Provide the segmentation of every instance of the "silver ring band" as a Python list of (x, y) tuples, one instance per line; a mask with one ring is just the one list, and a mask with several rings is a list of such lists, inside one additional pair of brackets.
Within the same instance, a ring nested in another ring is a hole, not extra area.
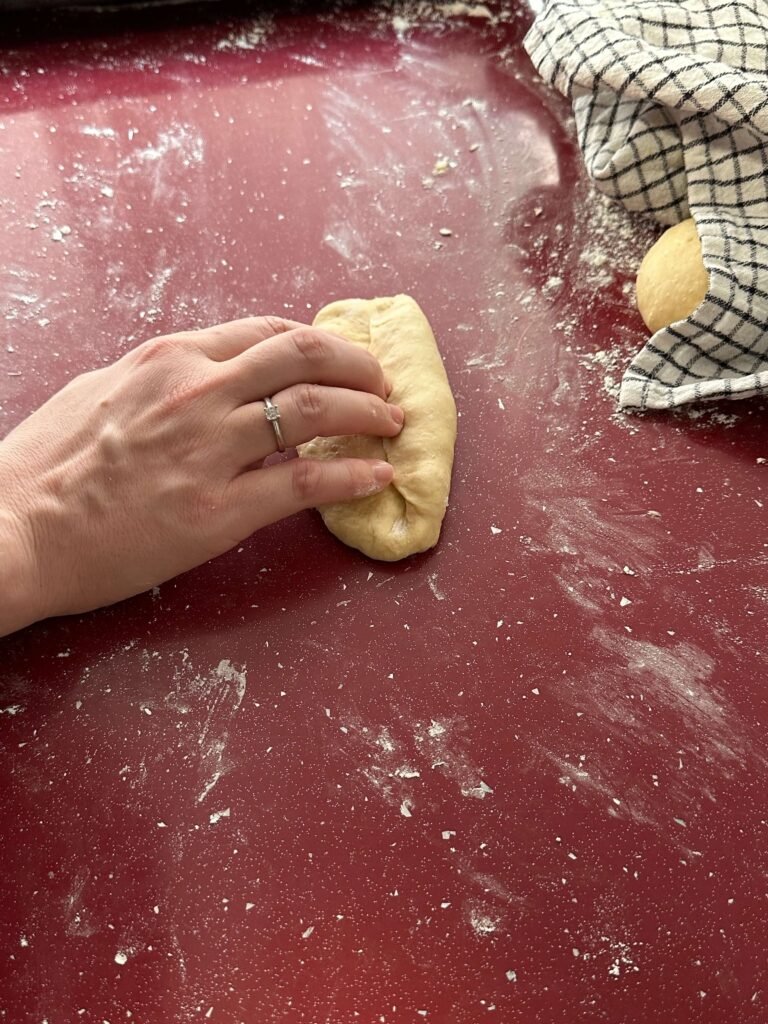
[(273, 403), (271, 398), (265, 397), (263, 400), (265, 414), (267, 419), (271, 424), (275, 435), (277, 446), (277, 451), (281, 453), (286, 452), (286, 447), (280, 424), (280, 412), (278, 406)]

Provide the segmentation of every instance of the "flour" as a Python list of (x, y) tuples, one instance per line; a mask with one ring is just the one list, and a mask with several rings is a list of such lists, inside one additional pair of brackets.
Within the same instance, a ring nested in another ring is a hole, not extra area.
[(479, 21), (494, 25), (509, 18), (510, 14), (506, 11), (493, 12), (485, 3), (463, 2), (436, 2), (436, 0), (399, 0), (380, 12), (380, 18), (393, 28), (397, 35), (401, 37), (412, 28), (429, 26), (434, 27), (447, 26), (452, 20), (464, 20)]
[(184, 166), (202, 163), (204, 156), (204, 144), (201, 134), (192, 125), (178, 124), (158, 132), (155, 141), (132, 151), (119, 165), (135, 173), (139, 166), (167, 160), (171, 154), (178, 154)]
[(80, 130), (81, 134), (92, 137), (99, 138), (107, 138), (113, 140), (117, 140), (117, 132), (112, 128), (107, 126), (85, 125)]
[(0, 715), (6, 714), (10, 716), (15, 716), (25, 710), (24, 706), (18, 704), (14, 705), (11, 705), (5, 708), (0, 708)]
[(183, 652), (181, 664), (174, 670), (174, 689), (167, 694), (164, 701), (165, 707), (188, 719), (185, 723), (186, 742), (199, 763), (199, 789), (197, 793), (197, 803), (203, 803), (233, 766), (226, 756), (230, 728), (245, 696), (247, 685), (247, 673), (244, 667), (238, 668), (228, 659), (222, 659), (214, 669), (202, 674), (196, 673)]
[(239, 25), (215, 44), (215, 50), (223, 52), (251, 51), (262, 45), (273, 30), (274, 26), (272, 19), (264, 17), (253, 21), (245, 26)]
[(500, 923), (500, 918), (488, 912), (483, 908), (474, 907), (470, 910), (469, 917), (469, 922), (472, 929), (477, 936), (482, 937), (487, 937), (492, 935), (498, 930)]
[(63, 902), (64, 923), (67, 934), (73, 937), (90, 938), (98, 929), (83, 901), (83, 894), (92, 877), (90, 868), (83, 866), (77, 870), (70, 889)]
[(610, 348), (589, 352), (579, 352), (578, 359), (581, 365), (590, 370), (601, 374), (603, 387), (610, 397), (617, 400), (619, 394), (622, 376), (631, 358), (634, 353), (623, 346), (615, 345)]
[(428, 575), (427, 580), (430, 589), (434, 597), (438, 601), (443, 601), (447, 598), (445, 594), (438, 585), (438, 575), (436, 572)]

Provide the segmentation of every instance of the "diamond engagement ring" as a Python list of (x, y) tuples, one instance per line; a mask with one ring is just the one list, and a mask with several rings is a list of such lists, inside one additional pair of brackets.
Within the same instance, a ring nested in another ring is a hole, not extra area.
[(280, 424), (280, 412), (278, 406), (274, 404), (270, 398), (266, 397), (263, 400), (265, 414), (267, 419), (271, 424), (274, 431), (277, 444), (277, 451), (281, 453), (286, 452), (286, 447)]

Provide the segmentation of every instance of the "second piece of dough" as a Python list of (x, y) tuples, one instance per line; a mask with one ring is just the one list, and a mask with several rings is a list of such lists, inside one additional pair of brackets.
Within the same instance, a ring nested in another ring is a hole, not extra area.
[(404, 408), (405, 424), (399, 436), (391, 439), (358, 435), (317, 439), (299, 447), (301, 457), (321, 458), (354, 457), (389, 461), (395, 469), (395, 480), (384, 491), (347, 503), (324, 506), (320, 510), (326, 526), (337, 538), (375, 559), (393, 561), (429, 549), (438, 541), (449, 495), (458, 416), (447, 376), (429, 323), (417, 303), (407, 295), (386, 298), (344, 300), (330, 304), (318, 313), (313, 324), (367, 349), (376, 356), (393, 385), (389, 401)]
[(703, 301), (708, 289), (708, 274), (703, 262), (701, 246), (694, 220), (689, 218), (666, 230), (646, 254), (639, 269), (637, 279), (637, 305), (646, 325), (653, 333), (691, 315)]

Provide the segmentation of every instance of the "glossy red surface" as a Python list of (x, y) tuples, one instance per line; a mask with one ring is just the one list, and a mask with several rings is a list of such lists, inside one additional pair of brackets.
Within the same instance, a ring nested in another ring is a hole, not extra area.
[(201, 25), (6, 49), (0, 54), (0, 212), (5, 256), (0, 278), (0, 430), (5, 431), (69, 378), (153, 334), (266, 311), (305, 318), (330, 298), (410, 291), (436, 327), (461, 414), (454, 492), (439, 548), (398, 566), (374, 564), (337, 543), (310, 512), (260, 533), (234, 552), (150, 594), (97, 614), (42, 624), (1, 642), (0, 1020), (16, 1023), (351, 1022), (768, 1022), (766, 950), (766, 675), (765, 408), (751, 403), (653, 418), (621, 417), (607, 389), (644, 335), (627, 284), (653, 232), (606, 205), (585, 184), (566, 106), (537, 81), (519, 45), (530, 15), (504, 8), (501, 20), (364, 13)]

